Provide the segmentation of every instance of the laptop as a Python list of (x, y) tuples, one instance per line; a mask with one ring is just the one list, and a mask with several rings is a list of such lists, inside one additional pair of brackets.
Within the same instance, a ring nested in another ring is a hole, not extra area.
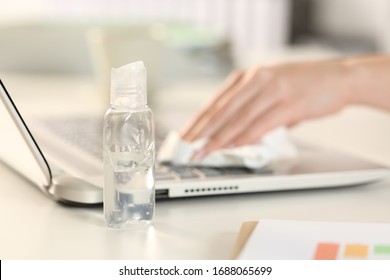
[[(60, 202), (84, 206), (91, 205), (100, 205), (103, 200), (102, 128), (102, 118), (77, 118), (49, 119), (35, 123), (26, 123), (2, 81), (0, 79), (0, 160), (7, 164), (27, 179), (49, 197)], [(163, 199), (263, 192), (305, 189), (330, 188), (351, 186), (369, 183), (382, 179), (389, 175), (389, 169), (382, 166), (336, 152), (310, 146), (297, 144), (299, 157), (287, 163), (283, 162), (275, 165), (270, 169), (253, 170), (244, 168), (213, 168), (180, 166), (156, 164), (155, 179), (156, 199)], [(156, 128), (161, 127), (157, 121)], [(156, 134), (164, 135), (163, 131)]]

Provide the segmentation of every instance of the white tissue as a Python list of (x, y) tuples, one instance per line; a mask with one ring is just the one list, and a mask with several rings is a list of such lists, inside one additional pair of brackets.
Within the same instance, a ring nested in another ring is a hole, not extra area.
[(202, 159), (198, 161), (191, 161), (193, 154), (201, 149), (207, 143), (207, 139), (201, 139), (191, 143), (182, 140), (177, 132), (170, 132), (162, 144), (158, 154), (157, 160), (161, 162), (169, 162), (178, 165), (191, 165), (198, 166), (221, 167), (235, 166), (236, 167), (245, 167), (253, 169), (258, 169), (263, 168), (278, 161), (293, 158), (297, 156), (297, 151), (295, 147), (288, 137), (286, 129), (281, 127), (268, 133), (264, 136), (259, 144), (250, 145), (232, 148), (223, 149), (215, 151), (207, 155)]

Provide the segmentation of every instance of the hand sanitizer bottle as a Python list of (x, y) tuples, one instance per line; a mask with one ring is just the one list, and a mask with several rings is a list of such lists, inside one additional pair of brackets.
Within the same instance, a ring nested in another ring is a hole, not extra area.
[(104, 214), (108, 226), (114, 228), (123, 228), (141, 224), (149, 224), (153, 218), (155, 206), (154, 173), (155, 151), (154, 126), (152, 111), (147, 105), (146, 84), (146, 70), (142, 61), (138, 61), (118, 68), (113, 68), (111, 74), (111, 104), (104, 117), (103, 144), (104, 166)]

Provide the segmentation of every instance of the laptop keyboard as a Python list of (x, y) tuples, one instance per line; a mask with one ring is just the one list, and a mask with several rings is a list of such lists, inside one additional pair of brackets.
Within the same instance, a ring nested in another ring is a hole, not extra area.
[(94, 119), (95, 118), (79, 117), (81, 118), (57, 119), (53, 119), (40, 121), (41, 126), (42, 125), (52, 133), (65, 141), (70, 144), (78, 147), (102, 161), (103, 157), (102, 150), (103, 140), (102, 132), (103, 134), (102, 125), (102, 120)]
[[(87, 117), (76, 117), (78, 118), (61, 119), (57, 118), (53, 119), (40, 121), (40, 123), (43, 127), (67, 142), (72, 145), (82, 149), (102, 162), (103, 158), (102, 152), (103, 140), (102, 134), (103, 130), (102, 119)], [(211, 177), (234, 176), (266, 175), (273, 173), (269, 170), (254, 170), (240, 167), (228, 168), (200, 167), (178, 166), (167, 164), (161, 164), (157, 163), (155, 170), (155, 178), (160, 181), (169, 180), (196, 179), (205, 179)], [(156, 131), (156, 145), (157, 148), (164, 138), (166, 134)]]

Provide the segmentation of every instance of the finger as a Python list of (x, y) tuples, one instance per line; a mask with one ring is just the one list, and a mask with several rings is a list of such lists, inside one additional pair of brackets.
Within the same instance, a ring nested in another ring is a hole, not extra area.
[(205, 151), (208, 152), (222, 148), (231, 146), (235, 146), (234, 140), (247, 131), (248, 127), (252, 127), (253, 123), (269, 110), (271, 108), (275, 106), (278, 102), (278, 96), (273, 94), (267, 94), (267, 91), (265, 89), (265, 93), (261, 93), (256, 96), (255, 100), (251, 100), (245, 104), (240, 111), (231, 121), (227, 123), (218, 131), (214, 135), (209, 142), (205, 147)]
[[(266, 80), (267, 76), (262, 74), (257, 68), (253, 70), (249, 71), (241, 78), (240, 83), (231, 89), (231, 93), (225, 98), (224, 103), (220, 102), (217, 107), (203, 120), (202, 127), (196, 133), (197, 138), (205, 137), (212, 138), (220, 132), (224, 127), (229, 125), (235, 119), (237, 115), (240, 115), (243, 107), (255, 98), (260, 95), (263, 89), (267, 84)], [(248, 112), (244, 110), (243, 114), (248, 114)]]
[(291, 115), (287, 108), (284, 104), (277, 104), (266, 112), (259, 118), (245, 127), (243, 127), (242, 133), (235, 138), (228, 142), (222, 137), (216, 137), (211, 141), (200, 151), (194, 155), (194, 159), (198, 160), (210, 153), (221, 148), (228, 147), (236, 147), (245, 145), (249, 145), (258, 143), (265, 134), (273, 129), (281, 126), (288, 125), (290, 121), (294, 122), (294, 120), (291, 120)]
[(297, 120), (293, 119), (292, 109), (285, 104), (279, 103), (268, 111), (246, 128), (244, 132), (240, 135), (236, 137), (233, 142), (236, 146), (248, 145), (258, 143), (265, 134), (275, 128), (282, 126), (288, 126), (293, 123), (297, 123)]
[(229, 75), (229, 76), (224, 83), (218, 93), (213, 96), (186, 125), (181, 134), (181, 138), (188, 141), (193, 141), (197, 135), (196, 131), (199, 131), (204, 125), (204, 121), (207, 120), (209, 115), (214, 113), (212, 112), (217, 108), (217, 104), (223, 102), (225, 97), (230, 91), (233, 86), (237, 84), (242, 77), (244, 72), (242, 71), (236, 71)]
[(210, 120), (214, 119), (214, 117), (220, 108), (222, 108), (227, 101), (232, 92), (234, 92), (233, 89), (235, 87), (239, 84), (242, 77), (242, 73), (237, 73), (232, 76), (223, 88), (221, 92), (214, 97), (201, 111), (199, 115), (192, 123), (191, 127), (187, 130), (188, 132), (184, 134), (184, 139), (189, 140), (187, 141), (192, 141), (200, 137), (204, 131), (210, 124)]

